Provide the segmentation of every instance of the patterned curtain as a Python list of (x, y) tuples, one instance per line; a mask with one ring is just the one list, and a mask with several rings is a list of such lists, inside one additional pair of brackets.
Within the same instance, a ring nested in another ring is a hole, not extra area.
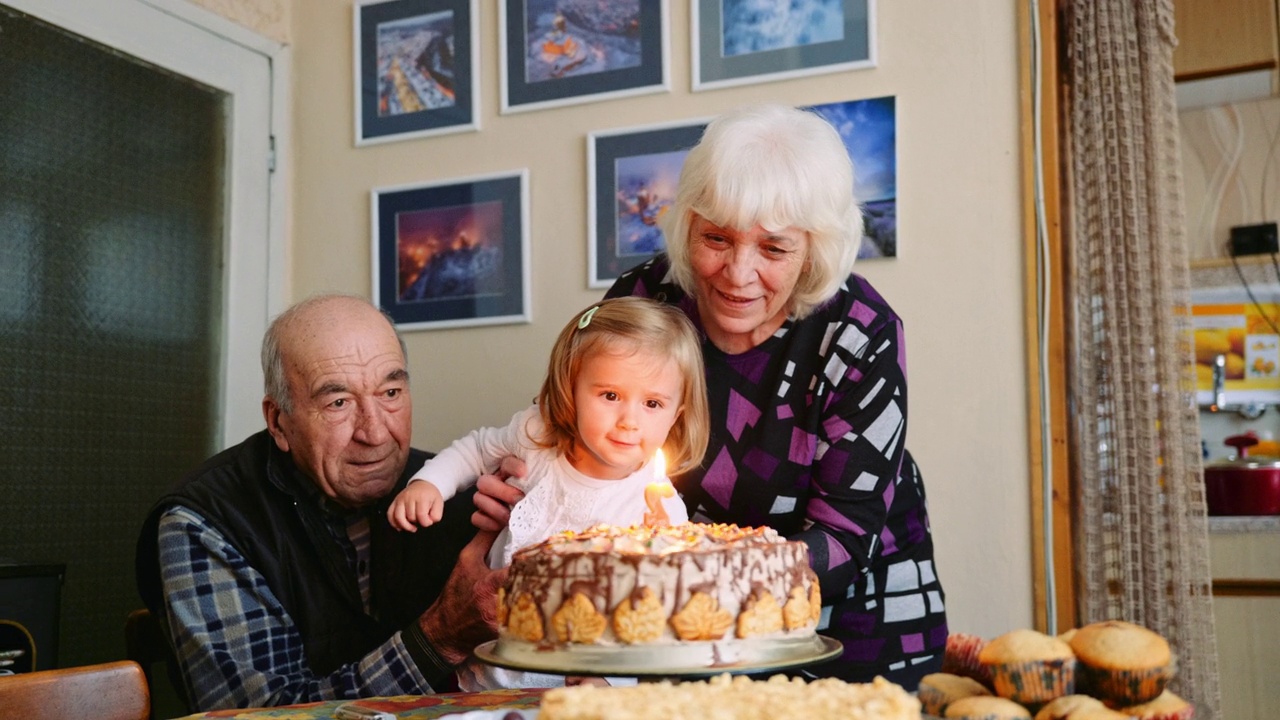
[(1196, 718), (1216, 720), (1221, 716), (1208, 554), (1208, 534), (1199, 449), (1200, 436), (1190, 343), (1189, 285), (1172, 57), (1174, 44), (1172, 0), (1061, 0), (1069, 173), (1070, 234), (1067, 240), (1071, 389), (1074, 414), (1075, 518), (1081, 624), (1117, 618), (1150, 627), (1170, 640), (1177, 658), (1177, 674), (1171, 690), (1197, 705)]

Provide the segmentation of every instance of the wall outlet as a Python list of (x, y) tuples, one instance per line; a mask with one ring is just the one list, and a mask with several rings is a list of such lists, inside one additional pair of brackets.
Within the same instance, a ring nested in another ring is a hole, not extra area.
[(1277, 222), (1242, 226), (1235, 226), (1230, 229), (1230, 250), (1233, 257), (1262, 254), (1274, 254), (1280, 251), (1280, 243), (1277, 236)]

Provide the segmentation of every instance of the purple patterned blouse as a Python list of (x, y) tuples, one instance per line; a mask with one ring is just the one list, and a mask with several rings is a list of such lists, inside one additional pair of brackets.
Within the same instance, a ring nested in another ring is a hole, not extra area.
[[(712, 434), (702, 467), (674, 479), (693, 520), (770, 526), (789, 538), (806, 542), (823, 590), (824, 608), (818, 631), (844, 643), (839, 659), (807, 668), (805, 674), (865, 682), (880, 674), (914, 691), (922, 675), (939, 670), (947, 634), (944, 594), (936, 573), (923, 482), (905, 446), (907, 401), (902, 321), (865, 279), (853, 273), (835, 298), (801, 322), (787, 321), (774, 336), (744, 354), (726, 355), (703, 337)], [(702, 331), (694, 301), (668, 280), (666, 255), (621, 275), (607, 296), (648, 296), (680, 307)]]

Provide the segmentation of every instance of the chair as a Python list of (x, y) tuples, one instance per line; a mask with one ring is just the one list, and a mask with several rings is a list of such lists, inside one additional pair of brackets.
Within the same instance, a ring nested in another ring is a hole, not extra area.
[(150, 697), (144, 674), (137, 663), (127, 660), (100, 664), (16, 674), (0, 678), (0, 708), (4, 708), (4, 717), (25, 720), (66, 720), (72, 718), (91, 718), (95, 720), (148, 720), (150, 712)]
[[(142, 668), (150, 694), (152, 706), (152, 718), (158, 712), (164, 713), (166, 717), (190, 713), (189, 706), (180, 690), (181, 685), (175, 678), (176, 667), (172, 660), (167, 641), (158, 622), (147, 608), (133, 610), (127, 617), (125, 625), (126, 658), (135, 662)], [(161, 665), (161, 672), (156, 675), (155, 668), (157, 664)]]

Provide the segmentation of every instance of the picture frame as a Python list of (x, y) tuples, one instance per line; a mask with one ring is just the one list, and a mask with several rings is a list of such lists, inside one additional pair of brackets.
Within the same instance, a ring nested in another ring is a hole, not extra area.
[[(588, 211), (588, 288), (608, 288), (623, 272), (652, 258), (666, 247), (657, 221), (674, 200), (680, 169), (689, 149), (697, 142), (710, 119), (687, 121), (593, 132), (587, 137)], [(896, 190), (896, 97), (885, 96), (815, 105), (804, 108), (822, 116), (838, 131), (853, 162), (855, 175), (854, 189), (863, 212), (864, 230), (858, 253), (859, 259), (894, 258), (898, 254)]]
[(372, 291), (375, 304), (387, 312), (400, 330), (425, 330), (531, 322), (530, 301), (531, 296), (528, 207), (528, 170), (524, 170), (373, 189), (371, 193)]
[(606, 2), (588, 2), (584, 0), (497, 0), (499, 19), (500, 114), (506, 114), (669, 91), (668, 0), (610, 0)]
[(359, 0), (353, 6), (353, 49), (355, 129), (355, 146), (479, 130), (479, 19), (476, 0)]
[(770, 13), (761, 13), (762, 4), (746, 0), (691, 0), (691, 42), (692, 90), (697, 91), (754, 83), (784, 80), (817, 74), (875, 67), (876, 63), (874, 23), (876, 0), (814, 0), (803, 10), (791, 10), (789, 3), (776, 3)]
[(814, 111), (832, 124), (840, 135), (853, 163), (855, 176), (854, 190), (862, 212), (864, 228), (858, 254), (859, 260), (898, 257), (896, 185), (896, 96), (882, 96), (809, 106), (804, 109)]
[(658, 221), (672, 203), (684, 158), (699, 139), (709, 120), (702, 119), (588, 133), (587, 155), (588, 195), (588, 288), (607, 288), (625, 271), (648, 260), (665, 248)]

